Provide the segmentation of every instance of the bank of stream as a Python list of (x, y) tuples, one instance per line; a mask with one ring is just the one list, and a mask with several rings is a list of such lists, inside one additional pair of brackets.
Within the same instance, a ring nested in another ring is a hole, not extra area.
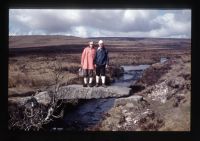
[[(80, 131), (84, 131), (89, 129), (87, 128), (91, 128), (97, 124), (102, 120), (103, 116), (107, 111), (113, 107), (114, 102), (116, 98), (107, 98), (103, 99), (99, 99), (83, 100), (79, 100), (79, 103), (75, 106), (69, 105), (66, 106), (63, 118), (55, 121), (48, 125), (48, 129), (52, 131), (64, 131), (62, 130), (69, 131), (74, 131), (72, 130)], [(125, 65), (121, 66), (124, 70), (124, 71), (123, 75), (118, 78), (115, 78), (112, 84), (110, 85), (129, 87), (134, 85), (137, 79), (138, 80), (142, 75), (143, 71), (149, 67), (151, 65), (145, 64), (141, 65)], [(161, 63), (165, 62), (168, 58), (162, 58), (161, 57), (160, 62)]]

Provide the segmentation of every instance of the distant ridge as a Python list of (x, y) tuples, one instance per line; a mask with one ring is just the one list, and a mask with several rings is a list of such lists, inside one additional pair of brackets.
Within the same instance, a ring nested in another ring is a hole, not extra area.
[(22, 35), (18, 36), (9, 36), (9, 48), (17, 48), (34, 47), (51, 46), (69, 45), (72, 44), (88, 44), (86, 43), (90, 40), (89, 39), (85, 39), (80, 37), (71, 36), (57, 35)]
[(111, 40), (109, 41), (113, 40), (111, 41), (120, 40), (130, 41), (145, 40), (189, 40), (191, 39), (183, 38), (159, 38), (145, 37), (89, 37), (86, 39), (97, 39), (101, 40), (99, 39), (104, 40)]
[(62, 49), (64, 48), (68, 50), (72, 50), (77, 49), (77, 51), (81, 51), (82, 49), (83, 48), (87, 46), (89, 41), (93, 40), (97, 47), (97, 44), (100, 39), (104, 40), (105, 44), (108, 48), (109, 49), (113, 51), (113, 49), (118, 51), (122, 49), (122, 47), (124, 51), (128, 51), (135, 50), (134, 48), (142, 49), (143, 48), (147, 49), (150, 48), (163, 49), (170, 48), (168, 49), (178, 48), (191, 47), (191, 39), (168, 38), (155, 38), (125, 37), (95, 37), (83, 38), (74, 36), (54, 35), (21, 35), (19, 36), (9, 36), (9, 48), (11, 49), (26, 48), (48, 48), (56, 49), (57, 48)]

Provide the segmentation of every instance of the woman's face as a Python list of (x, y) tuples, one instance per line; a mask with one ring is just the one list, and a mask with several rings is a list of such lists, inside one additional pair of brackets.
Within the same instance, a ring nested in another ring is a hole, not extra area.
[(89, 45), (92, 49), (93, 45), (93, 44), (89, 44)]

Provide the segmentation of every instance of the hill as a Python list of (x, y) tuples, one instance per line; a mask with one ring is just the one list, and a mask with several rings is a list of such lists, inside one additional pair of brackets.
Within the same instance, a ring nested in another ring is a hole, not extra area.
[(160, 38), (145, 38), (125, 37), (99, 37), (83, 38), (72, 36), (52, 35), (30, 35), (26, 36), (9, 36), (9, 48), (17, 48), (36, 47), (54, 46), (69, 45), (87, 45), (87, 43), (91, 40), (95, 41), (96, 44), (100, 39), (104, 41), (107, 46), (120, 46), (139, 47), (148, 47), (146, 46), (153, 47), (186, 47), (190, 46), (192, 40), (188, 39), (180, 39)]

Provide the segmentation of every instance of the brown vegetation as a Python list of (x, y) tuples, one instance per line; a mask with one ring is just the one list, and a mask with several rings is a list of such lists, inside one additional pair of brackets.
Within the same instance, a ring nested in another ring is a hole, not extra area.
[[(130, 104), (112, 108), (105, 118), (105, 120), (94, 130), (171, 130), (190, 130), (190, 107), (191, 71), (190, 40), (182, 39), (172, 40), (174, 39), (134, 39), (122, 40), (119, 38), (108, 38), (104, 40), (109, 51), (110, 62), (110, 66), (107, 72), (107, 85), (111, 82), (114, 77), (119, 77), (121, 70), (120, 65), (153, 64), (150, 68), (146, 70), (141, 79), (132, 87), (135, 94), (144, 96), (147, 101), (148, 99), (148, 104), (144, 102), (137, 112), (132, 112), (134, 111)], [(33, 36), (29, 37), (23, 36), (17, 37), (9, 37), (10, 58), (9, 56), (8, 97), (30, 96), (35, 94), (36, 90), (47, 90), (56, 85), (55, 78), (55, 73), (62, 73), (63, 78), (60, 82), (60, 85), (77, 84), (82, 84), (82, 78), (78, 76), (78, 71), (80, 64), (81, 51), (87, 44), (90, 39), (85, 39), (76, 37), (54, 36)], [(161, 104), (155, 101), (152, 101), (150, 95), (153, 95), (161, 86), (169, 88), (173, 93), (167, 96), (167, 100), (165, 104)], [(132, 119), (137, 118), (137, 113), (146, 113), (137, 122), (137, 127)], [(161, 57), (166, 57), (170, 59), (169, 61), (163, 64), (158, 63)], [(60, 65), (62, 69), (56, 69), (56, 65)], [(93, 40), (98, 41), (98, 37)], [(147, 109), (151, 109), (151, 111), (146, 111)], [(41, 115), (47, 116), (47, 113)], [(128, 112), (123, 113), (126, 109)], [(11, 107), (15, 107), (14, 105), (10, 105)], [(167, 83), (164, 83), (165, 79)], [(15, 116), (19, 116), (17, 113)], [(125, 120), (125, 115), (127, 116)]]
[(147, 131), (190, 131), (190, 120), (191, 86), (191, 62), (190, 55), (183, 54), (179, 57), (171, 59), (164, 63), (156, 63), (154, 64), (144, 72), (142, 78), (131, 88), (135, 89), (134, 91), (134, 95), (139, 95), (143, 96), (144, 101), (134, 105), (130, 102), (125, 105), (118, 105), (111, 108), (109, 112), (105, 114), (104, 120), (91, 130), (101, 130), (124, 131)]

